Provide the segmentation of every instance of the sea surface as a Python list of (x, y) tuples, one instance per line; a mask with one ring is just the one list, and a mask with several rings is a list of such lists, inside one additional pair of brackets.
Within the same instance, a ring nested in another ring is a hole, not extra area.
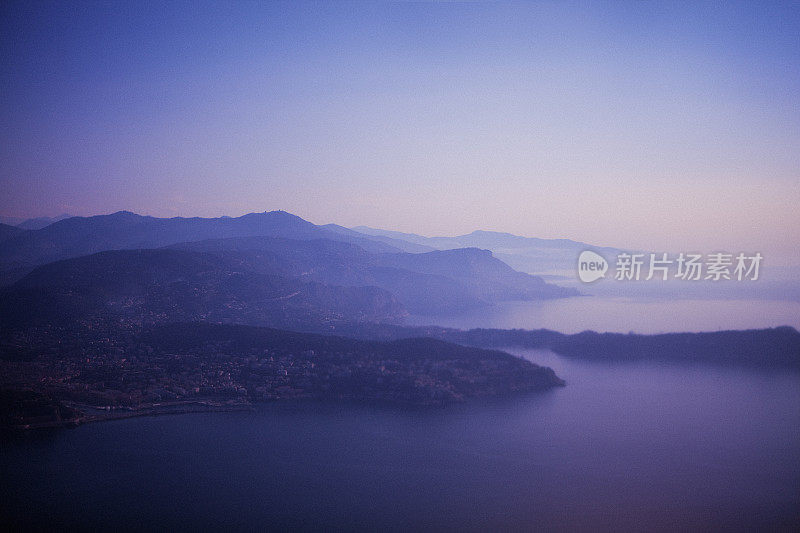
[(669, 299), (662, 298), (581, 296), (554, 300), (506, 302), (488, 308), (450, 316), (430, 316), (412, 315), (405, 320), (408, 325), (439, 325), (464, 329), (477, 328), (496, 328), (549, 329), (566, 333), (577, 333), (585, 330), (626, 333), (630, 332), (650, 334), (654, 333), (764, 328), (788, 325), (800, 330), (800, 301), (761, 299)]
[(209, 413), (139, 418), (100, 423), (1, 442), (2, 513), (10, 523), (75, 528), (186, 530), (335, 530), (568, 531), (712, 531), (797, 530), (800, 526), (800, 374), (796, 372), (743, 369), (718, 366), (659, 363), (597, 363), (567, 359), (547, 351), (511, 350), (536, 362), (552, 366), (568, 385), (551, 391), (435, 409), (409, 410), (349, 404), (296, 403), (263, 405), (252, 412)]

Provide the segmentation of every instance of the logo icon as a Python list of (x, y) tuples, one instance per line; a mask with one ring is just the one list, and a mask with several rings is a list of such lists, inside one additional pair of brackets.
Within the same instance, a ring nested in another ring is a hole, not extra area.
[(578, 259), (578, 276), (581, 281), (585, 283), (589, 283), (601, 278), (603, 278), (608, 268), (608, 263), (601, 255), (589, 250), (584, 250), (580, 255)]

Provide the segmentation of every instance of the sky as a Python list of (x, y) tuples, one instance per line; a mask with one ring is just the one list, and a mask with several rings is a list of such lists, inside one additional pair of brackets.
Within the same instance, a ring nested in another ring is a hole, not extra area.
[(744, 2), (605, 2), (479, 3), (24, 2), (6, 1), (0, 9), (0, 215), (19, 217), (104, 214), (124, 209), (155, 216), (237, 216), (248, 212), (283, 209), (314, 222), (372, 226), (431, 235), (455, 235), (482, 229), (551, 238), (570, 238), (595, 244), (669, 251), (760, 251), (777, 263), (800, 261), (800, 3)]

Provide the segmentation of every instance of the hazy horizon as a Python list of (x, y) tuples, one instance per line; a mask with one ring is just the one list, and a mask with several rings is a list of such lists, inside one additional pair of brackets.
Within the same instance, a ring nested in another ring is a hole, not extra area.
[(799, 264), (800, 134), (800, 6), (774, 3), (678, 4), (601, 3), (564, 5), (502, 4), (147, 3), (128, 4), (5, 4), (0, 12), (0, 75), (6, 100), (0, 111), (0, 213), (16, 217), (101, 214), (125, 209), (152, 216), (220, 216), (283, 209), (317, 224), (363, 225), (426, 235), (460, 235), (478, 229), (652, 250), (759, 251), (772, 261)]
[[(356, 224), (344, 227), (352, 229), (360, 226), (374, 229), (392, 231), (416, 235), (427, 238), (445, 238), (465, 236), (477, 232), (483, 231), (501, 234), (509, 234), (521, 237), (560, 240), (564, 239), (587, 244), (596, 247), (605, 247), (630, 250), (641, 249), (649, 252), (655, 250), (672, 254), (690, 250), (689, 248), (677, 249), (672, 250), (651, 248), (649, 250), (643, 247), (638, 248), (625, 242), (601, 242), (595, 242), (577, 237), (561, 235), (547, 236), (514, 233), (500, 229), (488, 229), (484, 227), (476, 227), (457, 233), (446, 234), (442, 232), (429, 234), (413, 231), (405, 231), (392, 227), (384, 227), (370, 226), (366, 224)], [(233, 215), (224, 214), (217, 216), (183, 215), (161, 216), (144, 213), (140, 213), (127, 209), (83, 215), (64, 213), (50, 217), (45, 215), (41, 218), (56, 218), (64, 215), (86, 217), (112, 215), (119, 212), (131, 212), (138, 215), (159, 218), (237, 218), (245, 215), (281, 211), (297, 216), (316, 225), (336, 224), (343, 226), (336, 221), (315, 221), (284, 209), (277, 209), (266, 211), (254, 211)], [(783, 270), (800, 266), (800, 253), (784, 255), (771, 255), (769, 268), (778, 267), (780, 272), (778, 276), (783, 277), (788, 273)], [(9, 217), (0, 212), (0, 223), (7, 219), (16, 218), (21, 222), (28, 219), (27, 217)], [(737, 252), (746, 250), (736, 249)], [(701, 254), (706, 251), (700, 249)], [(28, 217), (34, 220), (36, 217)], [(716, 247), (713, 251), (719, 251)], [(764, 248), (758, 248), (759, 252)]]

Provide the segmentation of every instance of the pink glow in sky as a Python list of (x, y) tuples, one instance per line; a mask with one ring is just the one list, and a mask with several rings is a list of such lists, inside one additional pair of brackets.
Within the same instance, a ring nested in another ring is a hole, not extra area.
[(671, 3), (596, 3), (570, 7), (496, 4), (252, 4), (236, 3), (166, 4), (6, 4), (0, 13), (3, 102), (0, 112), (0, 215), (24, 217), (61, 214), (89, 215), (125, 209), (157, 216), (220, 216), (282, 208), (317, 223), (360, 224), (425, 234), (464, 234), (477, 228), (654, 250), (748, 250), (800, 264), (800, 10), (796, 5), (741, 3), (692, 5)]

